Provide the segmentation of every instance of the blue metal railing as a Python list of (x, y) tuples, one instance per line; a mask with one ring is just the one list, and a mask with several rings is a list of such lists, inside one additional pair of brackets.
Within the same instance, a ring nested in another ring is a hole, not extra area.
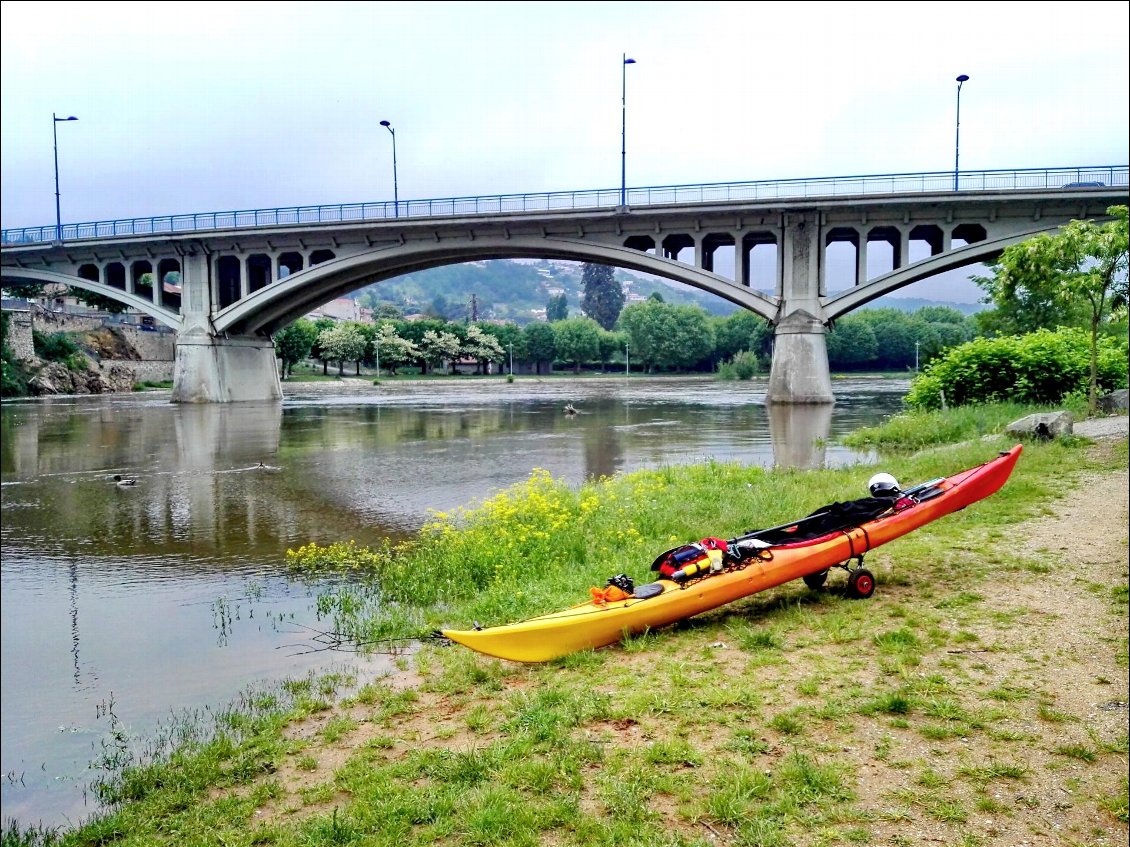
[[(609, 208), (620, 205), (619, 188), (433, 199), (324, 205), (159, 216), (62, 225), (62, 240), (74, 240), (303, 224), (404, 219)], [(954, 171), (793, 179), (628, 188), (627, 203), (632, 207), (734, 201), (763, 201), (901, 193), (953, 193)], [(959, 173), (959, 191), (1042, 190), (1078, 185), (1128, 186), (1128, 165), (969, 171)], [(0, 244), (51, 243), (57, 238), (55, 225), (0, 230)]]

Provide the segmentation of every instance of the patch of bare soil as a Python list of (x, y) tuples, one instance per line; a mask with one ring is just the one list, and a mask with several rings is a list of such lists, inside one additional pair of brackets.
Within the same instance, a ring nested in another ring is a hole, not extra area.
[(104, 327), (82, 333), (81, 344), (102, 359), (123, 360), (140, 360), (142, 357), (121, 331), (110, 327)]

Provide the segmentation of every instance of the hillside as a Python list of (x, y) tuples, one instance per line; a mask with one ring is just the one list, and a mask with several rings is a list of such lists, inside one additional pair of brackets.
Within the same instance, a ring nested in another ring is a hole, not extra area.
[[(478, 261), (428, 269), (360, 289), (351, 295), (372, 308), (384, 303), (393, 304), (405, 314), (424, 313), (458, 321), (470, 317), (474, 295), (474, 307), (480, 319), (510, 320), (520, 324), (544, 318), (546, 304), (551, 297), (564, 293), (568, 301), (570, 317), (580, 315), (582, 263), (555, 260), (514, 259)], [(616, 269), (616, 277), (624, 286), (628, 304), (645, 300), (656, 292), (668, 303), (699, 306), (710, 314), (724, 316), (733, 313), (738, 307), (714, 295), (650, 275)], [(891, 307), (909, 311), (930, 305), (949, 305), (968, 315), (981, 310), (983, 305), (886, 296), (872, 303), (873, 307)]]

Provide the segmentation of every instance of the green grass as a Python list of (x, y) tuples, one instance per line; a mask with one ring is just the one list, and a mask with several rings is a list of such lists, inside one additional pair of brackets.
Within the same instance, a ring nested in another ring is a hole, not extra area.
[[(903, 452), (947, 444), (953, 444), (1003, 432), (1008, 424), (1033, 413), (1049, 411), (1054, 407), (1039, 407), (1013, 403), (991, 403), (957, 407), (946, 411), (905, 411), (876, 426), (860, 428), (842, 437), (842, 443), (853, 448), (875, 448), (886, 451)], [(1082, 408), (1073, 408), (1077, 417), (1083, 417)]]
[[(1072, 803), (1089, 811), (1112, 838), (1126, 819), (1126, 780), (1095, 789), (1097, 776), (1124, 767), (1127, 736), (1088, 739), (1078, 719), (1054, 707), (1055, 658), (1034, 655), (1030, 674), (1001, 679), (994, 665), (1015, 651), (1010, 634), (1037, 621), (1023, 606), (998, 605), (1000, 586), (1042, 577), (1016, 566), (1014, 526), (1055, 506), (1081, 470), (1104, 472), (1127, 465), (1124, 446), (1099, 464), (1074, 443), (1027, 446), (1009, 484), (991, 498), (881, 548), (867, 558), (881, 588), (869, 602), (846, 600), (835, 588), (812, 592), (797, 581), (605, 650), (585, 651), (545, 665), (517, 666), (428, 641), (411, 658), (418, 681), (406, 687), (382, 679), (352, 690), (348, 677), (303, 678), (247, 696), (170, 753), (105, 772), (98, 793), (112, 803), (103, 816), (63, 833), (5, 829), (4, 846), (75, 845), (398, 845), (663, 845), (876, 843), (881, 826), (891, 843), (908, 843), (926, 827), (943, 827), (949, 843), (962, 844), (966, 826), (1016, 827), (1040, 774), (1059, 771), (1073, 779)], [(640, 473), (570, 488), (542, 473), (475, 509), (437, 517), (418, 542), (379, 550), (308, 548), (291, 556), (296, 572), (347, 571), (351, 588), (318, 598), (331, 626), (366, 640), (379, 634), (419, 634), (439, 624), (504, 621), (563, 606), (618, 571), (643, 581), (656, 551), (712, 533), (727, 535), (795, 516), (863, 488), (874, 467), (777, 472), (709, 463)], [(898, 459), (897, 474), (903, 481), (930, 479), (992, 458), (1001, 441)], [(1127, 607), (1109, 589), (1086, 594), (1124, 621)], [(882, 773), (884, 789), (870, 793)]]

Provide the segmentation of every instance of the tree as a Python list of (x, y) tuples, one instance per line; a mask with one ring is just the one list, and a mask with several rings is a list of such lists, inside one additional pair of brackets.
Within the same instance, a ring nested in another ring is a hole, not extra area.
[(321, 317), (314, 320), (314, 325), (318, 332), (311, 349), (311, 356), (320, 360), (323, 364), (323, 375), (327, 375), (328, 363), (332, 357), (325, 354), (320, 341), (322, 332), (333, 328), (338, 324), (334, 319), (327, 317)]
[(773, 336), (773, 330), (764, 318), (748, 310), (742, 309), (725, 318), (717, 317), (711, 319), (715, 332), (715, 355), (718, 360), (729, 360), (742, 351), (750, 351), (760, 356), (769, 356), (769, 343)]
[(613, 268), (605, 265), (585, 264), (583, 269), (582, 280), (583, 291), (581, 305), (583, 312), (590, 318), (594, 320), (606, 331), (611, 331), (615, 325), (625, 302), (625, 295), (621, 283), (615, 279)]
[(600, 326), (594, 319), (585, 317), (557, 321), (552, 325), (557, 355), (560, 360), (574, 363), (575, 372), (579, 373), (582, 364), (597, 359), (600, 354)]
[(458, 336), (453, 333), (444, 331), (427, 330), (424, 335), (419, 345), (420, 353), (426, 363), (434, 368), (440, 366), (443, 362), (455, 359), (460, 353), (462, 344)]
[(546, 313), (546, 321), (551, 322), (568, 319), (568, 304), (566, 295), (563, 293), (550, 298), (547, 304)]
[(125, 313), (130, 307), (126, 303), (103, 294), (72, 286), (68, 288), (68, 294), (94, 310), (114, 314)]
[(698, 307), (669, 305), (660, 300), (652, 300), (630, 305), (622, 311), (619, 327), (629, 336), (632, 360), (646, 367), (649, 373), (655, 368), (691, 369), (714, 353), (714, 332), (706, 313)]
[(45, 295), (45, 283), (29, 281), (23, 282), (10, 281), (3, 284), (3, 292), (16, 299), (20, 299), (33, 300)]
[(526, 357), (525, 342), (521, 327), (512, 321), (502, 324), (488, 324), (483, 326), (484, 331), (489, 333), (495, 337), (502, 348), (516, 361), (521, 361)]
[(383, 301), (376, 304), (373, 308), (373, 316), (374, 320), (380, 320), (384, 319), (399, 320), (403, 318), (403, 313), (401, 309), (393, 303)]
[(610, 332), (601, 330), (599, 340), (600, 350), (599, 354), (602, 370), (606, 364), (610, 363), (624, 352), (628, 341), (628, 336), (622, 332)]
[(365, 336), (357, 327), (348, 323), (343, 323), (322, 331), (319, 335), (317, 340), (325, 360), (333, 360), (339, 362), (339, 375), (344, 375), (344, 361), (358, 361), (364, 356), (367, 343)]
[(469, 356), (479, 361), (479, 373), (485, 372), (484, 364), (489, 361), (501, 361), (504, 357), (504, 350), (496, 337), (486, 332), (476, 324), (467, 325), (466, 336), (461, 351), (463, 355)]
[(275, 334), (274, 339), (276, 350), (276, 354), (282, 363), (283, 376), (284, 380), (291, 375), (293, 366), (309, 355), (313, 344), (319, 332), (314, 323), (304, 318), (299, 318)]
[(1098, 341), (1103, 322), (1109, 319), (1113, 311), (1127, 303), (1128, 223), (1128, 206), (1120, 205), (1106, 210), (1114, 219), (1101, 225), (1091, 221), (1073, 220), (1054, 235), (1045, 233), (1005, 249), (997, 263), (997, 272), (989, 290), (995, 303), (1008, 303), (1025, 296), (1042, 300), (1061, 299), (1069, 305), (1082, 307), (1090, 333), (1090, 375), (1088, 383), (1088, 404), (1091, 414), (1097, 410), (1098, 365)]
[(540, 375), (542, 371), (542, 363), (552, 363), (556, 355), (555, 334), (552, 327), (547, 323), (535, 322), (526, 326), (523, 331), (523, 337), (527, 358), (535, 364), (536, 373)]
[(400, 337), (394, 324), (390, 322), (384, 322), (377, 328), (373, 341), (375, 357), (379, 375), (379, 368), (381, 364), (388, 368), (391, 375), (395, 375), (397, 366), (419, 359), (420, 351), (417, 345), (413, 341)]
[(856, 368), (874, 363), (878, 356), (878, 346), (875, 332), (869, 323), (854, 316), (848, 315), (837, 321), (832, 331), (827, 334), (826, 341), (829, 364), (833, 369)]

